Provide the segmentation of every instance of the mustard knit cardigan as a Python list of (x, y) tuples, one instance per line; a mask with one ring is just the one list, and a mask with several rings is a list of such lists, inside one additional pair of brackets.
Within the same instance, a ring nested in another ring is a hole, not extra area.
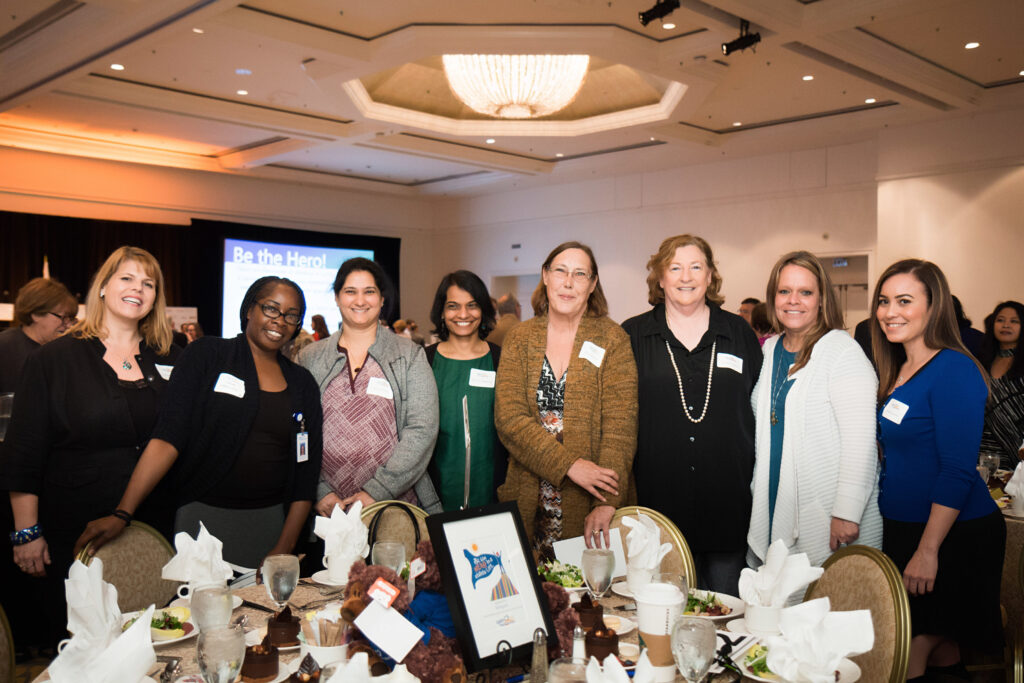
[[(583, 534), (585, 516), (596, 506), (611, 505), (617, 508), (635, 502), (635, 489), (631, 477), (637, 437), (637, 372), (629, 338), (621, 327), (606, 317), (584, 317), (581, 321), (574, 342), (566, 379), (562, 443), (558, 441), (540, 424), (537, 391), (546, 350), (548, 317), (539, 316), (522, 323), (509, 332), (502, 347), (502, 360), (497, 373), (495, 404), (495, 423), (498, 435), (510, 453), (506, 482), (497, 490), (500, 501), (516, 501), (530, 539), (532, 539), (541, 479), (546, 479), (562, 491), (563, 539)], [(607, 503), (601, 502), (566, 476), (570, 467), (580, 457), (617, 471), (619, 478), (619, 496), (604, 492)], [(580, 356), (582, 345), (588, 341), (606, 351), (599, 367)]]

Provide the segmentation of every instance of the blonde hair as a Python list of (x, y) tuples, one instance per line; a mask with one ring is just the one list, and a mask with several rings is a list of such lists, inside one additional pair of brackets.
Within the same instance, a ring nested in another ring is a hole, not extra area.
[(86, 312), (84, 318), (74, 325), (68, 333), (78, 338), (86, 339), (95, 338), (104, 339), (108, 334), (105, 324), (105, 308), (101, 293), (111, 278), (125, 262), (132, 261), (138, 263), (150, 278), (156, 282), (154, 303), (152, 309), (138, 324), (138, 329), (145, 343), (160, 355), (165, 355), (169, 352), (172, 341), (172, 328), (167, 319), (164, 281), (159, 262), (147, 251), (138, 247), (122, 246), (115, 250), (106, 260), (93, 277), (86, 299)]
[(653, 254), (647, 263), (647, 283), (649, 291), (648, 300), (651, 305), (656, 305), (665, 301), (665, 296), (660, 281), (664, 275), (665, 271), (673, 261), (677, 249), (688, 246), (695, 246), (701, 251), (711, 272), (711, 280), (707, 288), (705, 296), (707, 300), (720, 306), (726, 300), (720, 293), (722, 279), (714, 261), (712, 250), (709, 244), (701, 237), (688, 234), (682, 234), (665, 239), (661, 244), (657, 253)]
[[(586, 314), (593, 317), (602, 317), (608, 314), (608, 305), (599, 280), (596, 260), (590, 247), (577, 241), (569, 241), (559, 245), (552, 250), (542, 265), (542, 270), (548, 271), (554, 259), (563, 252), (569, 249), (578, 249), (583, 251), (589, 258), (592, 270), (591, 277), (596, 283), (595, 288), (588, 296)], [(542, 277), (531, 297), (531, 304), (537, 316), (547, 315), (549, 306), (547, 289)]]

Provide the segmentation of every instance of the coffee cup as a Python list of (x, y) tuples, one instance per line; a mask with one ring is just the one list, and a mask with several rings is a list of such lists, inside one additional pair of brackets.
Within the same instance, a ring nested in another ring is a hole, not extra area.
[(191, 594), (200, 587), (207, 587), (226, 586), (227, 584), (226, 580), (221, 582), (211, 581), (206, 581), (196, 582), (192, 581), (182, 584), (178, 587), (177, 594), (179, 598), (190, 600)]
[(310, 654), (320, 667), (323, 668), (331, 664), (347, 661), (347, 644), (329, 647), (322, 647), (308, 644), (303, 642), (300, 648), (299, 660), (305, 659), (306, 654)]
[(767, 607), (747, 603), (744, 616), (746, 629), (752, 634), (760, 636), (779, 635), (779, 621), (782, 607)]
[(638, 591), (645, 585), (650, 583), (655, 570), (648, 568), (638, 566), (632, 563), (627, 562), (626, 581), (628, 590), (635, 597)]
[(323, 566), (327, 569), (329, 582), (337, 584), (345, 584), (352, 565), (356, 558), (342, 554), (337, 554), (332, 556), (324, 555), (322, 559)]
[(646, 647), (649, 659), (654, 671), (654, 680), (658, 683), (666, 683), (675, 679), (675, 667), (671, 644), (671, 629), (674, 622), (683, 612), (686, 599), (684, 592), (677, 586), (671, 583), (649, 583), (640, 587), (634, 595), (637, 605), (637, 623), (642, 645)]

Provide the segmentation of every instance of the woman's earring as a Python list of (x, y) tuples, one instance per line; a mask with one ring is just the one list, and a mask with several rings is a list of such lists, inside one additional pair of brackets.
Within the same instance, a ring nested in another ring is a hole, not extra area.
[(105, 289), (103, 288), (102, 287), (99, 293), (99, 296), (101, 299), (104, 298), (105, 294)]

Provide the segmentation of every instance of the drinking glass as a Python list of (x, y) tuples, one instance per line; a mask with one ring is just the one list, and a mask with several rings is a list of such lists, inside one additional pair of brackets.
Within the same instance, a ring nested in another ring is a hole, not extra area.
[(602, 599), (611, 585), (615, 562), (614, 553), (608, 549), (584, 549), (582, 557), (582, 573), (592, 599)]
[(371, 552), (371, 564), (378, 565), (389, 567), (398, 573), (400, 573), (405, 563), (405, 547), (404, 543), (393, 541), (379, 541), (374, 543)]
[(245, 652), (245, 642), (243, 629), (239, 627), (225, 627), (201, 632), (198, 637), (197, 646), (197, 662), (205, 683), (233, 683), (239, 674)]
[(230, 590), (224, 585), (204, 585), (191, 594), (190, 604), (192, 619), (196, 626), (201, 632), (227, 626), (230, 620), (232, 611), (232, 596)]
[(549, 667), (547, 683), (574, 683), (586, 681), (586, 663), (582, 661), (578, 661), (571, 658), (561, 658), (553, 661)]
[(985, 479), (987, 483), (999, 468), (1000, 460), (1000, 456), (997, 454), (992, 454), (986, 453), (979, 456), (979, 466), (985, 467), (988, 475)]
[(717, 643), (714, 622), (703, 618), (683, 616), (677, 619), (673, 625), (671, 636), (671, 646), (678, 670), (688, 683), (698, 683), (703, 680), (714, 660)]
[(299, 574), (299, 558), (294, 555), (272, 555), (265, 558), (262, 569), (263, 581), (269, 596), (275, 603), (279, 611), (286, 605), (297, 585)]

